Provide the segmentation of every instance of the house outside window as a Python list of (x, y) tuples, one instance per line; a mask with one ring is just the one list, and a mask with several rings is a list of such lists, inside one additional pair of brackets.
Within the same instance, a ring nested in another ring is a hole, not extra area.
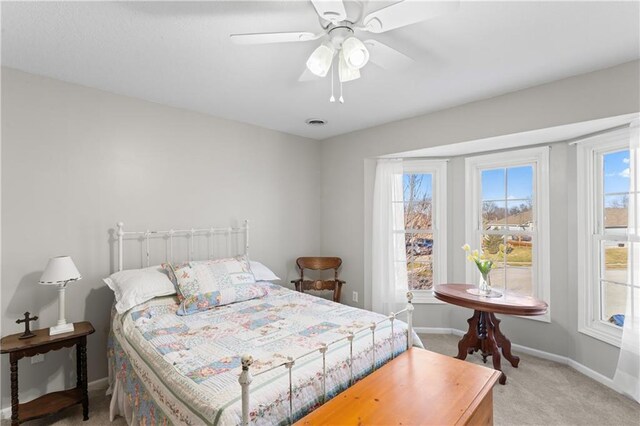
[[(549, 244), (549, 189), (548, 178), (549, 147), (541, 147), (466, 158), (466, 242), (475, 248), (480, 248), (484, 257), (493, 260), (494, 266), (490, 277), (492, 287), (503, 292), (526, 296), (533, 296), (550, 303)], [(477, 282), (480, 277), (475, 267), (467, 262), (467, 282)], [(549, 313), (537, 319), (549, 321)]]
[(578, 258), (579, 331), (616, 346), (620, 346), (628, 296), (640, 290), (640, 286), (633, 280), (633, 271), (639, 267), (633, 264), (638, 255), (635, 251), (639, 245), (630, 243), (628, 233), (629, 205), (639, 195), (630, 191), (630, 169), (631, 165), (628, 134), (625, 129), (591, 138), (578, 144)]
[(414, 292), (414, 303), (440, 303), (433, 296), (433, 285), (446, 282), (447, 272), (446, 249), (446, 168), (447, 162), (439, 160), (412, 160), (403, 162), (403, 189), (402, 198), (392, 201), (400, 208), (394, 208), (394, 212), (403, 216), (398, 223), (404, 223), (404, 229), (394, 229), (394, 234), (404, 234), (404, 256), (397, 256), (396, 262), (403, 262), (407, 272), (407, 287)]

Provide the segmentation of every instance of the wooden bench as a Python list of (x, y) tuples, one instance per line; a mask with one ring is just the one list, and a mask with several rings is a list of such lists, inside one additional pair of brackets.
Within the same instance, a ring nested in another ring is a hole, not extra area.
[(296, 425), (433, 425), (493, 425), (493, 409), (492, 390), (501, 372), (422, 349), (412, 348), (335, 397), (299, 421)]

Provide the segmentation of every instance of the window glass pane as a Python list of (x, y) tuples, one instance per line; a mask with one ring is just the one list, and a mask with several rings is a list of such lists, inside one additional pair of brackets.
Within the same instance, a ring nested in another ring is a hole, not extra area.
[(505, 175), (505, 168), (500, 169), (484, 170), (481, 173), (481, 185), (482, 195), (481, 199), (484, 201), (489, 200), (506, 200)]
[(492, 271), (490, 275), (491, 282), (491, 286), (498, 291), (504, 292), (506, 279), (505, 275), (506, 271), (504, 262), (495, 262)]
[(629, 150), (624, 150), (605, 154), (603, 158), (604, 184), (604, 193), (607, 194), (629, 192)]
[(628, 259), (628, 243), (624, 242), (608, 241), (603, 241), (602, 244), (604, 254), (604, 258), (602, 275), (602, 279), (612, 282), (621, 283), (628, 283), (628, 269), (627, 265)]
[(506, 203), (503, 201), (489, 201), (487, 202), (483, 202), (482, 209), (482, 229), (493, 230), (503, 229), (506, 225), (505, 219), (506, 213)]
[(433, 286), (433, 269), (431, 263), (413, 262), (407, 262), (408, 287), (412, 290), (430, 290)]
[(506, 273), (507, 286), (506, 291), (510, 293), (525, 296), (533, 296), (532, 275), (532, 266), (507, 266)]
[(432, 174), (404, 174), (403, 180), (404, 196), (404, 202), (418, 202), (427, 200), (431, 203), (432, 195)]
[(626, 302), (628, 291), (628, 286), (602, 281), (601, 286), (602, 303), (601, 312), (601, 321), (608, 321), (615, 325), (620, 326), (624, 320), (624, 316), (626, 307)]
[(629, 195), (605, 195), (604, 200), (604, 216), (605, 228), (610, 231), (621, 230), (626, 229), (628, 220), (628, 207)]
[(506, 236), (507, 243), (505, 247), (507, 265), (515, 267), (523, 266), (524, 267), (531, 267), (533, 259), (533, 243), (531, 237), (518, 235)]
[(533, 227), (533, 216), (531, 199), (525, 200), (511, 200), (507, 202), (507, 208), (508, 214), (506, 218), (507, 225), (510, 230), (523, 231), (532, 231)]
[(497, 289), (504, 289), (504, 270), (505, 272), (504, 254), (500, 254), (500, 244), (504, 244), (504, 236), (500, 235), (483, 235), (481, 247), (483, 259), (488, 259), (493, 261), (493, 268), (490, 275), (491, 282), (491, 286)]
[(434, 240), (433, 242), (433, 234), (422, 234), (416, 233), (414, 234), (407, 234), (405, 240), (406, 244), (407, 262), (410, 259), (421, 262), (431, 262), (432, 258)]
[(507, 169), (507, 199), (532, 199), (533, 191), (533, 167), (529, 165), (530, 166), (513, 167)]
[(500, 245), (504, 244), (504, 235), (487, 235), (482, 236), (482, 257), (492, 260), (500, 260), (501, 256), (499, 252)]
[(505, 279), (505, 269), (504, 254), (500, 253), (499, 246), (504, 243), (504, 236), (500, 235), (483, 235), (481, 247), (483, 258), (492, 260), (494, 264), (493, 268), (490, 274), (491, 286), (497, 289), (504, 289)]
[(433, 249), (434, 247), (433, 234), (414, 233), (406, 235), (407, 264), (407, 270), (409, 285), (409, 289), (424, 290), (431, 289), (433, 284)]
[(507, 287), (507, 291), (521, 295), (525, 295), (529, 296), (533, 295), (532, 276), (533, 252), (533, 243), (531, 238), (526, 236), (517, 236), (513, 235), (506, 238), (507, 243), (505, 247), (507, 268), (506, 273)]
[(432, 229), (432, 204), (429, 200), (417, 202), (405, 202), (404, 212), (405, 228), (406, 230), (415, 229)]

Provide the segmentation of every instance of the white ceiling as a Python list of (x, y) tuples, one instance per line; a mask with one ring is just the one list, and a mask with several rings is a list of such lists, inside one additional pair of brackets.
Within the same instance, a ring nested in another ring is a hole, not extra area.
[[(369, 63), (362, 71), (362, 78), (344, 85), (346, 103), (329, 104), (329, 79), (298, 83), (306, 59), (319, 42), (290, 43), (275, 45), (241, 46), (230, 43), (230, 33), (319, 30), (317, 15), (309, 1), (230, 2), (61, 2), (2, 2), (2, 65), (75, 83), (318, 139), (414, 116), (634, 60), (640, 58), (640, 2), (463, 2), (457, 12), (374, 37), (416, 59), (414, 66), (400, 73), (387, 72)], [(303, 122), (313, 116), (329, 121), (324, 127), (310, 127)], [(391, 2), (371, 2), (364, 6), (373, 11)]]

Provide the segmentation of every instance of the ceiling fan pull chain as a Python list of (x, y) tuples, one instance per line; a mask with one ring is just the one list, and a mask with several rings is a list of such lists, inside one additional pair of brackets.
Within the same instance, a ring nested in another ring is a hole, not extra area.
[(339, 102), (343, 104), (344, 103), (343, 92), (343, 84), (341, 80), (340, 82), (340, 93)]
[(333, 64), (332, 62), (330, 71), (331, 73), (331, 95), (329, 101), (329, 102), (333, 103), (335, 102), (334, 91), (334, 77)]

